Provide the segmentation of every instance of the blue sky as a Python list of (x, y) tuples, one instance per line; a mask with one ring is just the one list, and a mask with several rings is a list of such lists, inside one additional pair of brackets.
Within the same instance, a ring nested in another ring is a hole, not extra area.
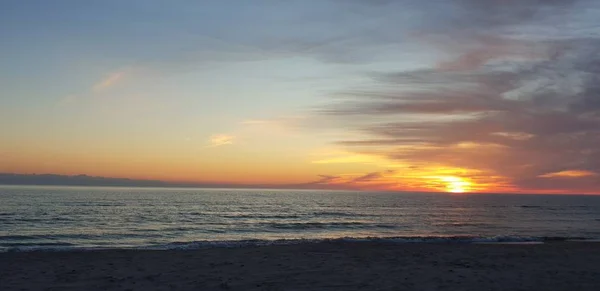
[[(392, 33), (382, 30), (383, 37), (393, 37), (392, 42), (371, 43), (366, 32), (375, 31), (389, 19), (380, 20), (378, 12), (370, 15), (362, 4), (340, 5), (339, 1), (289, 1), (284, 4), (272, 1), (183, 1), (176, 3), (161, 1), (10, 1), (2, 11), (0, 33), (5, 41), (0, 55), (3, 65), (2, 73), (3, 103), (26, 111), (39, 110), (38, 114), (48, 114), (46, 108), (65, 99), (87, 98), (91, 87), (113, 74), (124, 71), (123, 80), (112, 94), (142, 94), (151, 99), (176, 99), (182, 115), (209, 115), (215, 112), (220, 116), (230, 115), (239, 118), (257, 118), (300, 109), (324, 101), (327, 94), (366, 79), (362, 74), (366, 71), (399, 65), (418, 66), (414, 48), (404, 40), (400, 28)], [(409, 30), (411, 21), (410, 11), (405, 11), (406, 21), (393, 20), (407, 25), (400, 27)], [(401, 55), (413, 55), (410, 59)]]

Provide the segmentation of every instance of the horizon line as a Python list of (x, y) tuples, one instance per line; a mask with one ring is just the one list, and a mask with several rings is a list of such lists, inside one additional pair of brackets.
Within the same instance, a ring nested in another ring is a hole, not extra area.
[[(305, 183), (301, 184), (244, 184), (213, 182), (173, 182), (161, 180), (124, 178), (97, 176), (93, 176), (85, 174), (68, 175), (47, 173), (42, 174), (0, 173), (0, 186), (8, 186), (71, 187), (136, 188), (191, 189), (220, 189), (243, 190), (281, 190), (314, 191), (357, 192), (403, 193), (428, 194), (473, 195), (477, 195), (481, 194), (488, 195), (567, 195), (590, 196), (600, 195), (600, 193), (556, 193), (542, 192), (538, 193), (534, 192), (473, 192), (455, 193), (440, 191), (418, 191), (383, 189), (358, 189), (348, 188), (318, 187), (318, 184)], [(59, 179), (54, 181), (39, 181), (29, 180), (38, 177), (50, 177)], [(12, 181), (5, 179), (9, 177), (24, 179), (26, 181)], [(76, 178), (91, 179), (93, 180), (73, 180), (67, 181), (67, 179), (78, 179)], [(151, 183), (146, 185), (143, 183)]]

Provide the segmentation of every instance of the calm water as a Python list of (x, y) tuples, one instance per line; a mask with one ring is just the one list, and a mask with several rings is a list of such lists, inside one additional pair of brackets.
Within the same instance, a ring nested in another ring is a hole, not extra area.
[(351, 238), (380, 237), (440, 238), (461, 236), (471, 240), (507, 240), (540, 239), (545, 237), (600, 239), (600, 196), (512, 195), (466, 195), (276, 190), (244, 190), (62, 187), (18, 187), (0, 186), (0, 251), (20, 249), (62, 248), (153, 247), (160, 248), (179, 247), (235, 241), (254, 240)]

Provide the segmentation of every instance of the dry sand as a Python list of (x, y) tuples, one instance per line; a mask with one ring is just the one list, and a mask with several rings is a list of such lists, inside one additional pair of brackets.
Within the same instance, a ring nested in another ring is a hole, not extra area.
[(83, 252), (56, 252), (0, 253), (0, 290), (570, 290), (600, 290), (600, 243), (553, 243), (541, 245), (392, 244), (344, 242), (257, 247), (217, 248), (188, 251), (137, 251), (131, 250)]

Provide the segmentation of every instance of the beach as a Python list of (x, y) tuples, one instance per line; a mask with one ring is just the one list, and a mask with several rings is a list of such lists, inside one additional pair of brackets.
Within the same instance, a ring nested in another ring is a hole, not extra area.
[(255, 290), (600, 290), (600, 243), (588, 242), (553, 242), (542, 244), (391, 243), (369, 242), (339, 242), (302, 243), (291, 245), (249, 246), (230, 248), (217, 247), (192, 250), (116, 250), (52, 252), (14, 252), (0, 253), (0, 290)]

